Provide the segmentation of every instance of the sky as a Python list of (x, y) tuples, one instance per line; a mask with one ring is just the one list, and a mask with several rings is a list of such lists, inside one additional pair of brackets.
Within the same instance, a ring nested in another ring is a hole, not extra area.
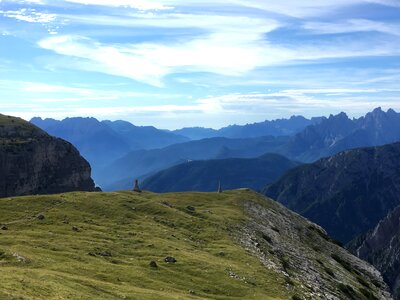
[(193, 126), (217, 128), (231, 124), (242, 124), (300, 115), (308, 117), (334, 114), (344, 111), (351, 117), (357, 117), (379, 106), (385, 109), (392, 108), (400, 112), (400, 0), (212, 0), (5, 0), (0, 0), (0, 113), (22, 117), (27, 120), (36, 116), (59, 119), (78, 116), (112, 120), (123, 119), (138, 125), (150, 125), (170, 129)]

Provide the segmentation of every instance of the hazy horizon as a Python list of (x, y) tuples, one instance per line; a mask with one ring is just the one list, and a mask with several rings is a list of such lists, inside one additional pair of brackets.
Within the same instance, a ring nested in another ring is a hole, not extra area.
[[(345, 113), (349, 118), (354, 119), (364, 116), (368, 113), (372, 111), (372, 110), (361, 114), (353, 115), (346, 111), (342, 111), (336, 114), (330, 114), (310, 116), (304, 116), (299, 114), (293, 115), (286, 117), (277, 118), (273, 119), (267, 119), (256, 121), (250, 121), (243, 123), (231, 123), (224, 125), (220, 127), (210, 127), (199, 125), (194, 124), (191, 126), (169, 128), (161, 126), (161, 127), (156, 126), (153, 124), (137, 124), (133, 121), (126, 120), (118, 118), (111, 119), (107, 118), (97, 118), (93, 116), (71, 116), (64, 118), (55, 118), (47, 117), (49, 118), (44, 118), (40, 116), (34, 116), (33, 118), (49, 119), (53, 119), (59, 121), (61, 121), (67, 118), (94, 118), (100, 121), (127, 121), (137, 126), (153, 126), (159, 129), (165, 130), (169, 130), (171, 131), (180, 129), (193, 127), (194, 128), (198, 127), (217, 130), (228, 126), (235, 125), (242, 126), (248, 124), (258, 123), (266, 121), (272, 121), (280, 119), (289, 119), (292, 117), (304, 117), (308, 119), (316, 118), (321, 117), (327, 117), (327, 118), (331, 115), (336, 115), (340, 113)], [(379, 107), (386, 112), (387, 110), (381, 107)], [(32, 118), (28, 119), (24, 119), (29, 122)], [(380, 108), (378, 107), (377, 107), (373, 109)], [(392, 109), (391, 107), (387, 109)]]

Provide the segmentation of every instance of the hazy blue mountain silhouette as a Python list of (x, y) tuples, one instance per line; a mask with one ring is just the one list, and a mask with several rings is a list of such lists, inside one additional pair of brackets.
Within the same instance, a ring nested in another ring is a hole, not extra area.
[(103, 167), (116, 159), (121, 157), (135, 149), (149, 149), (157, 147), (163, 147), (180, 142), (187, 141), (187, 138), (168, 132), (151, 127), (143, 127), (135, 126), (128, 122), (122, 121), (105, 121), (101, 122), (94, 118), (78, 118), (67, 118), (61, 121), (50, 119), (33, 118), (30, 122), (52, 135), (62, 138), (72, 143), (91, 164), (93, 171), (93, 176), (96, 181), (100, 178), (99, 172)]
[(308, 126), (302, 131), (291, 138), (289, 142), (283, 145), (278, 151), (278, 153), (295, 160), (306, 162), (311, 162), (320, 158), (333, 155), (341, 151), (360, 147), (377, 146), (395, 142), (400, 140), (400, 114), (391, 109), (385, 112), (380, 108), (376, 108), (365, 116), (358, 119), (351, 119), (344, 113), (339, 114), (322, 120), (319, 124)]
[(264, 187), (266, 183), (270, 183), (278, 179), (286, 171), (299, 165), (299, 163), (293, 162), (282, 156), (275, 154), (266, 154), (256, 158), (231, 158), (214, 160), (192, 161), (183, 163), (161, 171), (145, 179), (142, 185), (143, 189), (149, 190), (155, 192), (171, 192), (194, 191), (200, 191), (205, 192), (216, 191), (219, 181), (221, 182), (223, 189), (235, 189), (243, 187), (250, 188), (254, 190), (260, 190)]
[(293, 116), (289, 119), (265, 120), (267, 121), (243, 125), (231, 125), (217, 130), (209, 128), (197, 127), (190, 127), (179, 129), (172, 132), (188, 137), (194, 140), (215, 137), (240, 138), (245, 138), (267, 136), (290, 136), (302, 131), (306, 126), (317, 124), (325, 118), (319, 117), (308, 119), (302, 116)]
[(241, 139), (213, 138), (193, 141), (172, 145), (161, 149), (143, 150), (132, 151), (123, 157), (113, 162), (102, 170), (103, 177), (101, 177), (99, 182), (105, 190), (125, 188), (125, 186), (112, 183), (108, 179), (113, 178), (115, 183), (123, 181), (130, 182), (135, 178), (137, 178), (152, 174), (166, 168), (185, 162), (192, 160), (202, 160), (233, 157), (242, 158), (248, 158), (257, 157), (267, 152), (272, 152), (289, 139), (288, 137), (258, 137), (260, 138)]

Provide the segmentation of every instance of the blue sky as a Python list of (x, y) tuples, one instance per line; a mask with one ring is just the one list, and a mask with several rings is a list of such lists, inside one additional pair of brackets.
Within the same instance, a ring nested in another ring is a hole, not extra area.
[(0, 0), (0, 112), (29, 119), (34, 116), (49, 117), (60, 119), (70, 116), (92, 116), (102, 119), (124, 119), (138, 125), (154, 125), (161, 128), (177, 128), (187, 126), (219, 127), (233, 123), (242, 124), (300, 114), (310, 117), (346, 111), (350, 116), (359, 116), (376, 107), (400, 109), (400, 0), (230, 0), (136, 0), (46, 0), (18, 1)]

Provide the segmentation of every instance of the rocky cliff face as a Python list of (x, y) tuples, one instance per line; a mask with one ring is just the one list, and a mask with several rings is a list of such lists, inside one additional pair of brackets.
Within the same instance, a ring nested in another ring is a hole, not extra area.
[(94, 191), (94, 183), (91, 177), (91, 169), (89, 164), (70, 143), (63, 140), (52, 137), (35, 126), (18, 118), (8, 116), (0, 115), (0, 197), (4, 197), (18, 195), (41, 194), (46, 194), (73, 191)]
[(388, 214), (372, 231), (350, 243), (349, 248), (352, 252), (361, 258), (368, 261), (381, 271), (385, 280), (392, 289), (395, 299), (400, 299), (400, 206), (399, 206)]
[(364, 148), (345, 151), (329, 158), (322, 159), (312, 164), (299, 167), (289, 172), (276, 183), (266, 188), (265, 194), (322, 226), (335, 238), (346, 243), (355, 237), (375, 227), (380, 220), (386, 216), (388, 212), (400, 204), (400, 142), (379, 147)]

